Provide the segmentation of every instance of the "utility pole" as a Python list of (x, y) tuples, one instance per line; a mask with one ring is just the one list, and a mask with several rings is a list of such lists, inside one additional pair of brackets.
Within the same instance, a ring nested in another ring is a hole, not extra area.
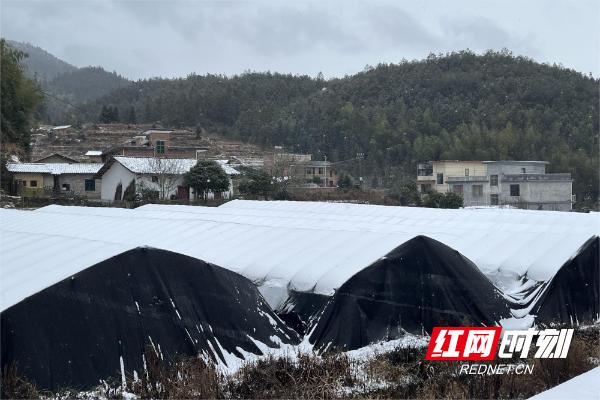
[(363, 179), (362, 174), (361, 161), (364, 157), (364, 153), (357, 153), (357, 157), (359, 161), (359, 184), (361, 189), (362, 189), (362, 185)]
[(324, 183), (325, 183), (324, 187), (327, 188), (327, 178), (326, 167), (327, 157), (325, 154), (324, 159), (325, 159), (324, 168)]

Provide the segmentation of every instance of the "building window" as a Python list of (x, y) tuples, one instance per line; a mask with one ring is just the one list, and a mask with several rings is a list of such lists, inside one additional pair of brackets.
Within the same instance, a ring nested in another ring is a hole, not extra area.
[(431, 184), (421, 184), (421, 193), (425, 193), (431, 188)]
[(472, 188), (472, 196), (477, 197), (483, 196), (483, 185), (473, 185)]
[(312, 170), (311, 168), (307, 168), (306, 173), (306, 174), (310, 175), (312, 174)]
[(517, 185), (510, 185), (510, 196), (516, 197), (520, 196), (520, 185), (516, 184)]
[(490, 186), (498, 186), (498, 175), (490, 175)]
[(165, 141), (161, 140), (157, 140), (156, 143), (156, 148), (157, 154), (164, 154), (165, 152)]
[(95, 191), (95, 180), (93, 179), (86, 179), (85, 182), (85, 191)]
[(437, 184), (443, 184), (443, 174), (437, 174)]
[(490, 204), (493, 205), (499, 205), (499, 198), (498, 194), (491, 194), (490, 197)]
[(62, 191), (70, 191), (70, 184), (62, 184)]
[(318, 172), (319, 175), (322, 175), (323, 173), (323, 168), (321, 167), (319, 167)]
[(334, 186), (333, 181), (329, 181), (329, 186), (332, 187)]
[(130, 147), (135, 147), (137, 142), (134, 140), (132, 140), (130, 144), (132, 146)]
[(37, 187), (37, 181), (33, 180), (31, 181), (30, 182), (30, 186), (33, 187)]
[(465, 169), (465, 177), (468, 177), (469, 175), (469, 169)]
[(453, 189), (456, 194), (463, 195), (463, 185), (453, 185)]
[(525, 174), (526, 172), (526, 168), (521, 168), (521, 173)]
[(333, 177), (333, 172), (330, 168), (330, 177)]
[(158, 180), (159, 182), (158, 176), (152, 176), (151, 179), (152, 183), (158, 183)]
[(22, 181), (22, 184), (25, 188), (27, 185), (27, 181)]

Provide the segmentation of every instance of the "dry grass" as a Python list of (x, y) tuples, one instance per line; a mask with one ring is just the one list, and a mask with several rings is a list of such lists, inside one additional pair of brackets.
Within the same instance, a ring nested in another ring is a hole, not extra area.
[[(171, 398), (213, 398), (258, 399), (292, 398), (299, 399), (371, 398), (452, 399), (524, 399), (555, 386), (588, 371), (598, 365), (600, 357), (600, 326), (576, 330), (566, 359), (534, 359), (532, 350), (528, 360), (497, 358), (486, 365), (529, 363), (534, 368), (532, 374), (468, 375), (459, 373), (460, 361), (425, 361), (426, 347), (403, 347), (375, 354), (366, 360), (353, 358), (345, 353), (328, 353), (321, 355), (301, 353), (276, 357), (272, 356), (248, 362), (232, 375), (224, 375), (211, 363), (197, 357), (176, 359), (170, 364), (162, 363), (153, 350), (146, 350), (147, 371), (136, 379), (128, 374), (125, 392), (140, 398), (164, 399)], [(109, 379), (103, 386), (85, 394), (72, 389), (65, 389), (54, 395), (38, 391), (35, 384), (17, 376), (17, 364), (4, 368), (2, 383), (3, 395), (8, 398), (91, 398), (101, 396), (105, 398), (123, 398), (123, 390), (120, 379)]]

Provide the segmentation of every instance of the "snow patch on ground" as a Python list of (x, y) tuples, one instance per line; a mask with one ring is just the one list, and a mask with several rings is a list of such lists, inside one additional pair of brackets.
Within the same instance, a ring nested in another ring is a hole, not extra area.
[(574, 378), (564, 383), (530, 398), (530, 400), (552, 400), (575, 399), (580, 400), (593, 399), (597, 400), (600, 399), (600, 387), (599, 383), (600, 379), (600, 368), (595, 368), (590, 371)]

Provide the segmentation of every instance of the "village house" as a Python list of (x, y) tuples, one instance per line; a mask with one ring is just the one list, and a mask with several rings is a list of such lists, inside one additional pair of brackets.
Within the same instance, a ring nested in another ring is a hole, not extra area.
[(91, 199), (100, 199), (101, 189), (101, 181), (97, 180), (93, 177), (101, 168), (103, 164), (93, 163), (8, 163), (7, 168), (13, 175), (13, 180), (17, 181), (20, 195), (27, 197), (85, 197)]
[(312, 160), (312, 154), (302, 154), (284, 153), (282, 147), (276, 145), (274, 153), (263, 156), (263, 169), (268, 172), (274, 177), (279, 178), (296, 178), (308, 187), (336, 187), (338, 180), (338, 172), (336, 168), (331, 166), (331, 163), (327, 161), (316, 161)]
[(56, 126), (52, 128), (51, 128), (50, 132), (56, 134), (64, 134), (69, 133), (73, 131), (73, 127), (70, 125), (64, 125), (62, 126)]
[[(129, 157), (115, 156), (105, 163), (95, 176), (96, 179), (103, 179), (101, 198), (106, 201), (118, 201), (123, 200), (124, 192), (131, 182), (135, 182), (137, 192), (141, 193), (145, 191), (153, 192), (156, 197), (164, 199), (192, 199), (197, 198), (197, 194), (189, 188), (182, 186), (183, 175), (196, 165), (197, 159), (160, 158), (156, 157)], [(234, 195), (233, 180), (240, 173), (228, 164), (226, 160), (216, 160), (228, 175), (229, 183), (229, 190), (221, 193), (208, 193), (208, 199), (221, 198), (230, 198)]]
[(102, 161), (102, 151), (96, 151), (90, 150), (85, 153), (85, 156), (87, 156), (90, 163), (101, 163)]
[(455, 161), (433, 161), (418, 164), (416, 181), (419, 192), (424, 195), (430, 187), (440, 192), (452, 191), (462, 196), (465, 206), (493, 206), (510, 205), (520, 208), (535, 210), (539, 209), (555, 211), (570, 211), (576, 198), (572, 193), (572, 179), (569, 173), (547, 174), (544, 169), (550, 162), (544, 161)]
[(55, 153), (48, 155), (34, 161), (32, 162), (35, 163), (79, 163), (79, 161), (59, 153)]
[(141, 157), (164, 158), (175, 159), (197, 159), (200, 154), (207, 152), (208, 149), (204, 148), (177, 146), (172, 146), (170, 134), (174, 131), (168, 130), (162, 130), (152, 129), (141, 133), (133, 137), (123, 144), (117, 145), (105, 150), (101, 154), (102, 162), (107, 162), (112, 156)]

